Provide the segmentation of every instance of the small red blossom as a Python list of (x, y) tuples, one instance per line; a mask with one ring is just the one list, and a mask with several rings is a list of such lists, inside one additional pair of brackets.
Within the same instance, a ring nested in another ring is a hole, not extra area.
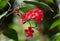
[(34, 30), (32, 30), (32, 27), (28, 27), (28, 29), (25, 29), (26, 37), (32, 38), (33, 36)]
[[(44, 14), (42, 10), (38, 8), (33, 9), (35, 10), (30, 10), (25, 14), (23, 14), (21, 18), (22, 18), (23, 22), (24, 20), (28, 20), (32, 18), (34, 21), (37, 21), (35, 22), (39, 24), (42, 20), (43, 22), (43, 16), (44, 18), (43, 14)], [(22, 24), (23, 24), (23, 23), (22, 22)]]

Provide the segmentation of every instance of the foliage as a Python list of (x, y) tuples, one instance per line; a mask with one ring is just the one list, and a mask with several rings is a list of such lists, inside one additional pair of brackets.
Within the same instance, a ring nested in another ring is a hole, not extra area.
[(0, 0), (0, 10), (4, 8), (7, 4), (9, 0)]
[(42, 2), (37, 2), (27, 1), (23, 1), (26, 3), (31, 4), (43, 9), (47, 9), (52, 11), (53, 12), (52, 8), (46, 4)]
[(55, 2), (52, 0), (47, 0), (48, 2), (53, 3)]
[(17, 32), (13, 29), (9, 28), (7, 30), (3, 32), (4, 35), (10, 38), (16, 40), (14, 41), (18, 41), (18, 39)]
[(55, 27), (60, 25), (60, 19), (58, 20), (57, 20), (51, 25), (50, 29), (56, 28)]

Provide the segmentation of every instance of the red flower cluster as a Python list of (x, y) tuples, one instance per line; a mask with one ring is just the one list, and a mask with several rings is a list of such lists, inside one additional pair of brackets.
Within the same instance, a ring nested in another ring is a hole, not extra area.
[(36, 21), (36, 23), (38, 23), (39, 24), (42, 20), (43, 22), (43, 11), (41, 9), (37, 8), (33, 9), (35, 10), (29, 10), (25, 15), (24, 13), (20, 19), (20, 24), (22, 24), (26, 21), (32, 18), (32, 19)]
[(32, 38), (33, 36), (34, 29), (33, 31), (32, 28), (33, 27), (28, 27), (28, 29), (25, 29), (26, 37)]

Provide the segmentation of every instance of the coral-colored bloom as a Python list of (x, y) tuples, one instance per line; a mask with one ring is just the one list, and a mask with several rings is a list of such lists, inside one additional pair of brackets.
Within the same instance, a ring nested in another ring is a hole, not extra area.
[[(38, 8), (33, 9), (35, 10), (30, 10), (25, 14), (23, 14), (21, 18), (24, 20), (22, 21), (26, 20), (24, 21), (31, 19), (31, 18), (37, 22), (35, 23), (39, 23), (38, 24), (42, 21), (43, 21), (43, 11), (40, 9)], [(24, 15), (24, 16), (23, 17), (23, 15)]]
[(34, 29), (33, 31), (32, 28), (33, 27), (28, 27), (28, 29), (25, 29), (26, 37), (32, 38), (33, 36)]

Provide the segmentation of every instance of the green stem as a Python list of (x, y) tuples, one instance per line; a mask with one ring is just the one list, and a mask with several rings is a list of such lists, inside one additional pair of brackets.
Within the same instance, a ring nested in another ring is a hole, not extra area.
[(30, 20), (29, 22), (28, 22), (31, 27), (31, 25)]

